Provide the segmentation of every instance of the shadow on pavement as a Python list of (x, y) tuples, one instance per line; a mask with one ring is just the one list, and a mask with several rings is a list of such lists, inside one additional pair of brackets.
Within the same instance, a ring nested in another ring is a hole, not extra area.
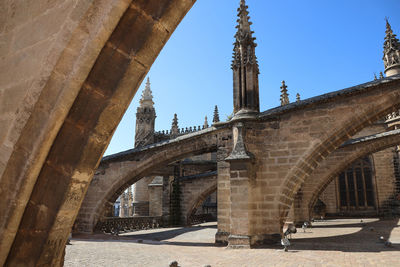
[[(333, 228), (342, 228), (359, 227), (362, 229), (355, 233), (349, 234), (326, 237), (304, 238), (299, 237), (292, 239), (290, 248), (294, 250), (324, 250), (331, 251), (354, 252), (370, 252), (393, 251), (400, 251), (400, 235), (398, 238), (399, 243), (393, 243), (389, 246), (385, 245), (385, 241), (387, 241), (393, 229), (398, 227), (399, 219), (394, 219), (392, 220), (382, 220), (366, 223), (360, 223), (333, 225), (323, 225), (313, 226), (313, 228), (321, 229), (322, 231), (325, 229), (332, 231)], [(383, 237), (384, 241), (380, 241), (380, 237)], [(309, 231), (313, 231), (310, 228)]]
[[(316, 225), (311, 229), (307, 229), (307, 233), (303, 233), (300, 227), (297, 234), (293, 234), (293, 239), (290, 240), (291, 244), (288, 251), (295, 252), (299, 252), (305, 250), (315, 250), (351, 252), (370, 252), (393, 251), (400, 251), (400, 232), (396, 234), (395, 241), (389, 246), (385, 245), (385, 242), (390, 237), (392, 230), (399, 227), (399, 219), (394, 219), (390, 220), (381, 220), (372, 222), (344, 224), (340, 222), (336, 224), (332, 221), (327, 220), (328, 225)], [(190, 227), (169, 229), (169, 230), (146, 233), (135, 232), (115, 237), (114, 235), (107, 239), (101, 238), (108, 235), (100, 235), (101, 241), (121, 242), (128, 242), (143, 243), (143, 245), (167, 245), (182, 246), (205, 247), (217, 247), (221, 246), (212, 242), (191, 241), (189, 236), (182, 240), (170, 240), (185, 234), (198, 231), (209, 228), (216, 229), (217, 225), (199, 225)], [(325, 230), (331, 232), (326, 235), (334, 233), (336, 227), (339, 235), (323, 237), (308, 237), (308, 234), (317, 234), (324, 233)], [(354, 233), (340, 235), (340, 228), (360, 228), (360, 230)], [(264, 245), (256, 248), (259, 249), (279, 249), (282, 247), (279, 243), (275, 245)], [(93, 238), (83, 240), (96, 242), (100, 241)], [(385, 241), (380, 241), (381, 236)]]
[(146, 233), (139, 233), (143, 231), (127, 233), (117, 236), (106, 234), (84, 235), (79, 235), (74, 237), (73, 240), (78, 240), (90, 242), (128, 242), (141, 243), (144, 245), (167, 245), (184, 246), (207, 247), (218, 247), (219, 245), (212, 242), (201, 242), (179, 241), (172, 240), (170, 241), (165, 241), (187, 233), (194, 232), (205, 229), (217, 229), (217, 224), (211, 225), (198, 225), (187, 227), (178, 228), (174, 228), (169, 230), (163, 230), (163, 228), (157, 229), (161, 231)]

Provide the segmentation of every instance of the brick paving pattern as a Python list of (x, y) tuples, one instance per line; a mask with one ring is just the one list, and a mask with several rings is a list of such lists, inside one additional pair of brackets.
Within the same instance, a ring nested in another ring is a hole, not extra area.
[[(160, 267), (167, 266), (176, 259), (181, 267), (196, 266), (202, 267), (208, 264), (213, 267), (220, 266), (307, 266), (400, 266), (400, 224), (398, 219), (394, 220), (362, 219), (338, 219), (314, 223), (312, 229), (307, 229), (305, 234), (300, 227), (297, 233), (292, 236), (290, 252), (283, 252), (279, 246), (254, 249), (234, 250), (216, 246), (214, 242), (214, 236), (216, 232), (216, 223), (210, 223), (188, 228), (172, 228), (142, 231), (124, 234), (116, 237), (101, 235), (75, 237), (67, 248), (65, 260), (65, 267), (100, 266), (137, 266), (144, 267), (149, 266)], [(386, 247), (384, 243), (379, 240), (380, 235), (391, 242), (393, 247)]]

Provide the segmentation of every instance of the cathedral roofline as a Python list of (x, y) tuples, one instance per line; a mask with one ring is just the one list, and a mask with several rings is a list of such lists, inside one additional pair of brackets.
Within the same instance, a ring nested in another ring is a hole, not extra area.
[(386, 85), (392, 83), (400, 83), (400, 74), (382, 79), (376, 80), (351, 87), (331, 92), (310, 98), (291, 103), (287, 105), (277, 107), (270, 109), (264, 111), (259, 114), (258, 118), (263, 120), (272, 118), (278, 116), (283, 113), (290, 111), (294, 111), (308, 106), (323, 102), (327, 102), (339, 97), (358, 94), (366, 91), (371, 90), (381, 85)]

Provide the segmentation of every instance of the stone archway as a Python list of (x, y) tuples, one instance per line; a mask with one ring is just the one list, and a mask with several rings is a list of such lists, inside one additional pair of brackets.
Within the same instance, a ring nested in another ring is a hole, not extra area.
[[(331, 129), (331, 131), (326, 131), (312, 147), (303, 156), (287, 174), (281, 188), (280, 195), (276, 200), (280, 203), (278, 208), (282, 224), (288, 214), (296, 193), (305, 181), (325, 158), (352, 136), (362, 129), (388, 114), (399, 107), (400, 103), (400, 95), (394, 91), (382, 97), (381, 90), (376, 90), (376, 95), (375, 99), (369, 101), (377, 101), (374, 104), (364, 103), (364, 107), (359, 109), (357, 113), (350, 112), (347, 114), (343, 114), (341, 122)], [(368, 98), (368, 93), (364, 96)], [(342, 107), (344, 111), (347, 108)]]
[(188, 224), (190, 218), (196, 211), (199, 206), (205, 201), (208, 196), (217, 191), (217, 177), (215, 174), (204, 178), (197, 179), (188, 183), (186, 183), (181, 187), (183, 196), (182, 201), (182, 207), (183, 221)]
[(151, 145), (146, 148), (123, 152), (111, 157), (106, 157), (101, 163), (90, 185), (84, 200), (76, 223), (79, 231), (88, 232), (92, 232), (98, 220), (109, 208), (123, 191), (127, 187), (158, 168), (180, 159), (209, 152), (217, 151), (218, 147), (224, 146), (226, 142), (222, 139), (230, 140), (231, 130), (224, 127), (217, 129), (213, 127), (202, 131), (175, 139), (165, 143)]
[(377, 138), (372, 138), (363, 142), (360, 142), (340, 148), (327, 157), (323, 163), (307, 178), (301, 189), (301, 197), (296, 197), (295, 209), (294, 211), (295, 220), (299, 222), (310, 220), (312, 209), (319, 196), (329, 184), (334, 179), (345, 169), (352, 165), (357, 160), (370, 154), (381, 151), (399, 144), (400, 140), (399, 130), (394, 130), (393, 134), (385, 133), (381, 136)]
[[(65, 55), (53, 69), (54, 79), (49, 78), (40, 93), (40, 97), (33, 109), (26, 112), (27, 119), (24, 128), (14, 137), (16, 141), (10, 156), (2, 166), (1, 187), (5, 192), (1, 208), (1, 225), (0, 264), (17, 265), (21, 263), (31, 265), (48, 265), (57, 266), (62, 264), (62, 254), (66, 240), (95, 169), (117, 125), (148, 70), (176, 27), (196, 1), (190, 0), (152, 0), (148, 1), (136, 0), (131, 1), (119, 0), (110, 5), (110, 1), (93, 1), (86, 14), (80, 14), (82, 7), (89, 1), (77, 4), (70, 16), (78, 16), (82, 19), (68, 45), (61, 49), (59, 54)], [(75, 64), (82, 64), (77, 69), (76, 76), (69, 77), (68, 84), (56, 84), (65, 80), (61, 75)], [(86, 44), (90, 47), (82, 50)], [(104, 6), (108, 7), (105, 13)], [(74, 29), (73, 23), (70, 28)]]
[[(242, 127), (243, 137), (238, 129), (236, 144), (242, 144), (237, 140), (242, 139), (246, 146), (236, 147), (232, 150), (239, 155), (247, 155), (240, 158), (231, 157), (229, 173), (230, 177), (229, 192), (217, 197), (224, 198), (224, 202), (230, 202), (229, 220), (230, 234), (229, 243), (233, 246), (252, 246), (272, 241), (277, 241), (282, 232), (282, 228), (293, 202), (294, 196), (307, 177), (335, 150), (358, 131), (371, 124), (400, 106), (400, 77), (393, 77), (371, 82), (273, 109), (261, 113), (256, 120), (236, 123), (234, 127)], [(225, 227), (218, 230), (226, 235), (227, 229)], [(354, 113), (354, 106), (357, 106), (358, 111)]]

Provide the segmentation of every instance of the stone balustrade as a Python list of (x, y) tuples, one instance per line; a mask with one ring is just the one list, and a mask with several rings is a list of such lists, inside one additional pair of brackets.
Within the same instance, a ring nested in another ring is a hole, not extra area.
[(147, 217), (128, 217), (124, 218), (118, 217), (107, 217), (100, 220), (99, 221), (96, 226), (95, 231), (98, 232), (117, 234), (125, 232), (137, 231), (142, 230), (149, 229), (153, 229), (163, 227), (163, 221), (161, 216), (157, 217), (151, 217), (145, 216)]
[(398, 119), (400, 116), (400, 110), (393, 112), (387, 115), (386, 118), (387, 122), (389, 120)]
[(193, 225), (202, 223), (216, 221), (216, 219), (212, 214), (208, 213), (209, 214), (197, 214), (191, 215), (189, 219), (188, 218), (188, 223), (189, 225)]

